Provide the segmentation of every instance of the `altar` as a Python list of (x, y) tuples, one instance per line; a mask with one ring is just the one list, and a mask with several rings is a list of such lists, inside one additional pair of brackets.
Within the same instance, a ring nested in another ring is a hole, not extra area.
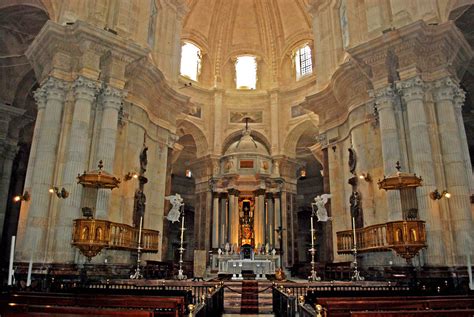
[(271, 255), (266, 256), (264, 255), (257, 257), (256, 255), (254, 259), (240, 259), (239, 257), (235, 258), (229, 255), (222, 255), (218, 257), (218, 268), (219, 266), (218, 274), (232, 274), (232, 280), (238, 280), (242, 279), (242, 271), (251, 271), (255, 274), (257, 279), (266, 279), (266, 274), (275, 274), (275, 270), (279, 263), (279, 257)]

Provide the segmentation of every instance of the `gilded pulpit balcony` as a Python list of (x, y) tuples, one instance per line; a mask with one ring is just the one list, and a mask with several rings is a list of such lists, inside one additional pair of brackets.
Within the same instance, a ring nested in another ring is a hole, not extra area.
[[(357, 253), (386, 251), (392, 250), (408, 261), (412, 258), (423, 248), (427, 247), (426, 240), (425, 222), (420, 220), (411, 220), (407, 221), (394, 221), (386, 223), (374, 225), (358, 229), (356, 231)], [(353, 230), (346, 230), (337, 233), (337, 252), (340, 254), (351, 254), (353, 251)]]
[[(89, 259), (95, 256), (104, 249), (123, 250), (136, 251), (138, 246), (139, 229), (125, 224), (117, 223), (105, 220), (93, 219), (75, 219), (73, 229), (72, 245), (78, 248), (84, 256)], [(142, 235), (140, 246), (141, 246), (141, 252), (158, 252), (159, 248), (159, 231), (144, 229), (140, 231)]]

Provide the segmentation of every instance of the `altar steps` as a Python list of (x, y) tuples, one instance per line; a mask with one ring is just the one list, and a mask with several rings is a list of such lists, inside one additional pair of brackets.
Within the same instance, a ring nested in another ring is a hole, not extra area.
[[(242, 290), (242, 282), (238, 281), (226, 281), (224, 285), (227, 286), (224, 290), (224, 309), (226, 314), (241, 314)], [(273, 284), (269, 281), (258, 281), (258, 302), (256, 301), (255, 305), (258, 306), (258, 312), (259, 314), (272, 312), (272, 291), (271, 286)]]

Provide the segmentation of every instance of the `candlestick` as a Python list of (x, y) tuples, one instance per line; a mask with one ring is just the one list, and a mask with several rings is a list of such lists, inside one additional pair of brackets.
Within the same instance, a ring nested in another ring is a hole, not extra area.
[(472, 272), (471, 256), (469, 255), (467, 255), (467, 267), (469, 279), (469, 288), (472, 290), (474, 290), (474, 286)]
[(311, 216), (311, 241), (312, 247), (314, 244), (314, 228), (313, 221), (313, 217)]
[(356, 218), (352, 217), (353, 233), (353, 238), (354, 248), (355, 248), (357, 244), (356, 243), (356, 234), (355, 219)]
[(28, 269), (27, 280), (26, 286), (29, 287), (31, 284), (31, 278), (32, 272), (33, 260), (31, 256)]
[(184, 225), (185, 219), (183, 215), (182, 220), (182, 226), (180, 240), (181, 244), (183, 243), (184, 233)]
[(13, 269), (13, 265), (15, 248), (15, 244), (16, 236), (12, 236), (11, 244), (10, 257), (9, 263), (8, 278), (8, 285), (12, 285)]
[(142, 229), (143, 223), (143, 217), (140, 217), (139, 235), (138, 240), (138, 246), (140, 246), (141, 242)]

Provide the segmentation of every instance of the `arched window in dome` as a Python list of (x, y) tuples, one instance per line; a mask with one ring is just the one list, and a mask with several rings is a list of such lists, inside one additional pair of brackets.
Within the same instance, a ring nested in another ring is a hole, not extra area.
[(256, 56), (241, 56), (237, 57), (235, 64), (236, 78), (236, 89), (256, 89), (257, 75), (257, 67)]
[(182, 47), (181, 56), (180, 74), (191, 79), (192, 80), (197, 81), (201, 66), (201, 52), (200, 48), (193, 44), (188, 42), (185, 42)]
[(306, 44), (296, 50), (295, 56), (295, 60), (296, 78), (298, 80), (305, 76), (312, 74), (312, 64), (311, 49), (308, 44)]

